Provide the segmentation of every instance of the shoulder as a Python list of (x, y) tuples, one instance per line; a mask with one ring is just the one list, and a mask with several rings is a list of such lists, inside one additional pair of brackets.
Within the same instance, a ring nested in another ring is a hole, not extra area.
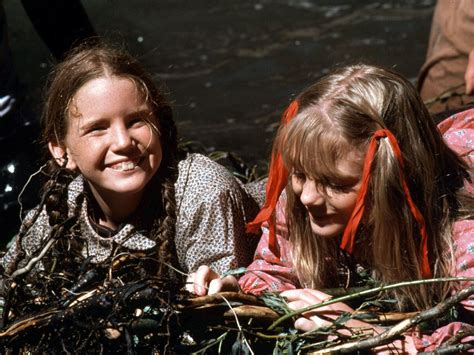
[(241, 185), (237, 179), (223, 166), (200, 154), (191, 154), (186, 159), (179, 162), (178, 170), (179, 170), (178, 178), (176, 184), (177, 194), (185, 188), (183, 187), (209, 191), (211, 193), (216, 191), (240, 189)]
[(459, 220), (454, 223), (452, 229), (452, 237), (454, 242), (459, 246), (471, 245), (474, 250), (474, 219), (466, 219), (464, 220)]
[(470, 157), (474, 148), (473, 137), (474, 139), (474, 109), (470, 109), (465, 111), (454, 114), (438, 124), (438, 128), (447, 144), (452, 149), (469, 163)]

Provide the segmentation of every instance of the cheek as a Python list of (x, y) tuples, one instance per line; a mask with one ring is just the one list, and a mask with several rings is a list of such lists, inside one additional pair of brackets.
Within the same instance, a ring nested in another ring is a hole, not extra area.
[(357, 198), (357, 193), (349, 193), (351, 194), (346, 194), (333, 199), (332, 204), (332, 205), (345, 215), (350, 216), (355, 207), (356, 202)]
[(303, 185), (294, 178), (292, 176), (291, 182), (291, 186), (293, 191), (298, 197), (301, 195), (303, 187)]
[(163, 152), (161, 142), (158, 135), (157, 134), (153, 134), (150, 139), (147, 147), (145, 147), (147, 152), (148, 152), (151, 159), (150, 164), (151, 164), (153, 169), (157, 170), (161, 164), (163, 156)]
[(159, 135), (150, 125), (146, 125), (142, 127), (137, 131), (137, 135), (139, 138), (140, 143), (144, 146), (145, 150), (149, 151), (151, 153), (155, 152), (157, 149), (161, 149), (161, 144), (160, 140)]

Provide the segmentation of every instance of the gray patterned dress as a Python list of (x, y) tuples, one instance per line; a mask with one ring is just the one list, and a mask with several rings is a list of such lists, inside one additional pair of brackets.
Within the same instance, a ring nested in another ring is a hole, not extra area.
[[(258, 237), (245, 234), (245, 223), (252, 219), (258, 210), (258, 206), (254, 199), (247, 193), (242, 184), (223, 167), (208, 158), (198, 154), (193, 154), (179, 163), (179, 175), (175, 186), (176, 194), (177, 221), (175, 243), (179, 262), (183, 271), (192, 272), (200, 265), (208, 265), (218, 273), (222, 273), (230, 269), (247, 265), (251, 262)], [(123, 225), (108, 238), (100, 235), (88, 216), (87, 199), (84, 199), (80, 212), (80, 226), (82, 235), (87, 236), (87, 242), (82, 252), (85, 257), (90, 257), (93, 262), (98, 263), (104, 260), (111, 254), (114, 242), (130, 250), (145, 250), (155, 247), (155, 242), (147, 237), (138, 223), (129, 222)], [(22, 240), (23, 248), (28, 255), (40, 248), (42, 239), (47, 237), (51, 229), (46, 211), (43, 209), (36, 221)], [(74, 210), (76, 198), (84, 189), (84, 178), (79, 176), (68, 186), (68, 203), (70, 214)], [(17, 253), (15, 242), (0, 261), (3, 266), (8, 265)], [(31, 219), (34, 211), (30, 211), (25, 220)]]

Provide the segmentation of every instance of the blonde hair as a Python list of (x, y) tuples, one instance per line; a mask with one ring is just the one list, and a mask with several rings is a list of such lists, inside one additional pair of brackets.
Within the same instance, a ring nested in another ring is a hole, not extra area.
[[(472, 216), (472, 197), (463, 192), (463, 184), (468, 177), (467, 166), (445, 143), (416, 91), (409, 81), (391, 70), (365, 65), (355, 65), (336, 70), (308, 88), (298, 96), (299, 110), (295, 118), (278, 132), (274, 147), (281, 154), (288, 171), (298, 170), (322, 183), (334, 179), (337, 164), (353, 150), (365, 151), (374, 132), (379, 129), (388, 129), (395, 135), (405, 160), (404, 171), (413, 199), (423, 215), (427, 225), (429, 255), (431, 268), (435, 277), (448, 276), (453, 262), (451, 228), (454, 221), (459, 218)], [(420, 267), (420, 231), (408, 205), (400, 179), (400, 165), (387, 138), (380, 140), (373, 164), (366, 202), (368, 209), (364, 216), (363, 225), (359, 228), (354, 257), (360, 263), (371, 268), (376, 279), (384, 283), (391, 283), (422, 278)], [(305, 208), (291, 189), (287, 186), (287, 215), (294, 263), (301, 283), (313, 288), (332, 287), (337, 279), (337, 265), (345, 261), (336, 239), (319, 238), (312, 233)], [(400, 309), (414, 306), (419, 309), (428, 307), (446, 295), (449, 285), (436, 285), (411, 287), (394, 291)]]

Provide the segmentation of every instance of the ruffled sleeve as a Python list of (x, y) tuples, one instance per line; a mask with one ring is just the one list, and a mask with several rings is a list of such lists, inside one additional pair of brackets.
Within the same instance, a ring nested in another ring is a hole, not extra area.
[(180, 162), (178, 179), (176, 185), (177, 222), (175, 243), (178, 257), (181, 267), (186, 271), (191, 272), (196, 270), (200, 265), (208, 265), (217, 273), (222, 274), (230, 270), (250, 263), (258, 239), (245, 233), (245, 223), (251, 220), (258, 211), (258, 205), (245, 190), (242, 184), (222, 166), (202, 155), (192, 154), (186, 159)]
[(276, 233), (280, 254), (279, 258), (269, 249), (268, 240), (269, 236), (268, 225), (263, 224), (263, 233), (254, 256), (254, 261), (248, 266), (247, 271), (239, 280), (239, 284), (243, 292), (259, 295), (265, 292), (280, 292), (290, 289), (294, 289), (300, 285), (291, 261), (291, 249), (289, 241), (287, 240), (286, 221), (284, 213), (285, 197), (281, 195), (276, 207), (277, 230)]
[[(453, 276), (460, 277), (474, 277), (474, 220), (463, 220), (455, 223), (453, 227), (453, 235), (455, 263), (453, 272)], [(437, 348), (465, 327), (467, 324), (460, 322), (454, 322), (438, 329), (429, 335), (414, 336), (415, 344), (418, 350), (431, 351)], [(467, 312), (474, 314), (474, 296), (471, 297), (461, 302), (462, 305)], [(474, 282), (461, 282), (454, 286), (452, 292), (453, 293), (471, 285)], [(463, 338), (462, 342), (474, 341), (473, 336)]]
[(470, 109), (465, 111), (452, 115), (440, 123), (438, 127), (445, 141), (451, 149), (457, 153), (468, 165), (470, 169), (471, 179), (471, 183), (466, 183), (466, 188), (470, 193), (474, 193), (474, 175), (473, 171), (474, 167), (474, 109)]
[[(471, 169), (474, 167), (474, 108), (466, 111), (455, 114), (440, 123), (438, 127), (444, 139), (451, 149), (455, 151), (460, 157), (464, 159)], [(462, 277), (474, 277), (474, 220), (462, 220), (454, 223), (452, 233), (455, 263), (451, 276)], [(429, 335), (422, 335), (414, 336), (415, 345), (419, 351), (432, 351), (436, 349), (467, 325), (461, 322), (453, 322), (438, 329)], [(471, 297), (461, 302), (466, 312), (474, 312), (474, 296)], [(452, 294), (472, 284), (472, 282), (461, 282), (453, 286)], [(466, 182), (466, 190), (472, 193), (474, 192), (474, 176), (471, 175), (471, 183)], [(461, 341), (466, 342), (474, 340), (474, 337), (466, 337)]]

